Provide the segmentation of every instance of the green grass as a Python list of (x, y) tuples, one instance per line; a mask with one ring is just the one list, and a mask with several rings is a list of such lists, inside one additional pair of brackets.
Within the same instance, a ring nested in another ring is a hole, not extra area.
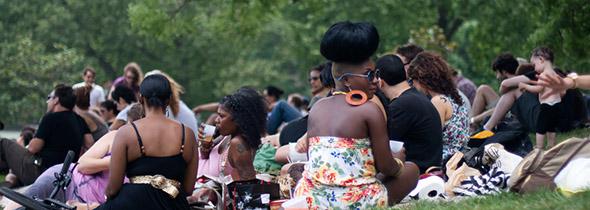
[(456, 209), (460, 210), (475, 209), (501, 210), (510, 209), (524, 209), (528, 210), (543, 209), (565, 209), (569, 210), (580, 209), (590, 209), (590, 191), (588, 191), (568, 197), (564, 196), (557, 192), (545, 190), (534, 193), (522, 195), (510, 192), (503, 193), (484, 197), (469, 198), (455, 202), (434, 202), (422, 201), (400, 208), (390, 208), (393, 209), (408, 209), (441, 210), (449, 210)]
[[(465, 198), (457, 201), (419, 201), (391, 208), (389, 209), (403, 209), (446, 210), (452, 210), (456, 209), (461, 210), (475, 209), (500, 210), (508, 209), (512, 210), (521, 209), (531, 210), (540, 209), (590, 209), (590, 191), (583, 192), (569, 197), (565, 196), (558, 192), (547, 190), (542, 190), (537, 192), (523, 195), (511, 192), (506, 192), (495, 195), (491, 195), (482, 197)], [(564, 133), (557, 133), (557, 141), (560, 142), (569, 138), (574, 137), (584, 138), (590, 136), (590, 129), (579, 129)], [(534, 133), (531, 139), (534, 143)]]

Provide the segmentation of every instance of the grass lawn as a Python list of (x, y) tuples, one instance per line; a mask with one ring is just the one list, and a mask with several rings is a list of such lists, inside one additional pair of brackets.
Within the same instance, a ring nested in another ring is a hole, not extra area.
[[(421, 201), (389, 209), (413, 209), (436, 210), (451, 210), (456, 209), (460, 210), (477, 209), (501, 210), (508, 209), (514, 210), (519, 209), (533, 210), (542, 209), (590, 209), (590, 191), (567, 197), (555, 191), (544, 190), (534, 193), (521, 195), (513, 192), (507, 192), (489, 196), (463, 199), (463, 200), (447, 202), (439, 202)], [(584, 138), (590, 136), (590, 129), (580, 129), (565, 133), (557, 134), (558, 143), (571, 137), (577, 137)], [(534, 133), (530, 138), (534, 143)]]

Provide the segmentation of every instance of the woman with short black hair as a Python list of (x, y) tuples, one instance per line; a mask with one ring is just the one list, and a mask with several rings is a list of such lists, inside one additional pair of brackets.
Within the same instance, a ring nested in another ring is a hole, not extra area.
[(369, 101), (377, 89), (378, 74), (370, 58), (376, 51), (379, 41), (379, 35), (376, 28), (368, 23), (352, 23), (347, 21), (334, 24), (324, 35), (321, 44), (321, 54), (333, 63), (332, 71), (335, 84), (333, 96), (322, 99), (316, 103), (310, 111), (308, 122), (308, 155), (309, 159), (302, 177), (295, 190), (295, 195), (306, 197), (310, 209), (364, 209), (376, 207), (384, 207), (398, 202), (415, 187), (418, 176), (418, 167), (412, 163), (404, 163), (403, 153), (392, 154), (389, 148), (385, 118), (377, 105)]
[[(140, 86), (140, 102), (144, 107), (146, 117), (142, 119), (120, 128), (117, 133), (112, 147), (112, 151), (109, 182), (105, 193), (108, 199), (99, 209), (190, 209), (185, 196), (192, 192), (196, 177), (198, 160), (195, 138), (192, 130), (177, 122), (166, 117), (165, 110), (169, 103), (172, 93), (169, 82), (163, 75), (150, 75), (144, 79)], [(122, 185), (125, 174), (131, 183)]]

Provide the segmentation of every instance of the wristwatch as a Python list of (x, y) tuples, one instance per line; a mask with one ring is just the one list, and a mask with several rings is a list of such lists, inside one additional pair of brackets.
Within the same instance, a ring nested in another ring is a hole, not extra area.
[(577, 73), (573, 72), (567, 75), (567, 77), (571, 79), (572, 79), (572, 80), (574, 84), (572, 88), (570, 89), (576, 89), (577, 87), (577, 79), (579, 76)]

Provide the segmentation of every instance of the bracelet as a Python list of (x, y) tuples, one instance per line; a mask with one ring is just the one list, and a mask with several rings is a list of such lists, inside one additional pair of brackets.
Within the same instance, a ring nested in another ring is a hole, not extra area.
[(394, 159), (397, 163), (399, 168), (397, 172), (395, 173), (393, 177), (397, 177), (396, 178), (400, 176), (402, 173), (403, 167), (404, 169), (404, 165), (403, 161), (397, 158), (394, 158)]
[(574, 72), (569, 74), (568, 73), (567, 78), (573, 79), (572, 80), (574, 84), (572, 88), (570, 89), (576, 89), (577, 87), (577, 82), (578, 74)]

